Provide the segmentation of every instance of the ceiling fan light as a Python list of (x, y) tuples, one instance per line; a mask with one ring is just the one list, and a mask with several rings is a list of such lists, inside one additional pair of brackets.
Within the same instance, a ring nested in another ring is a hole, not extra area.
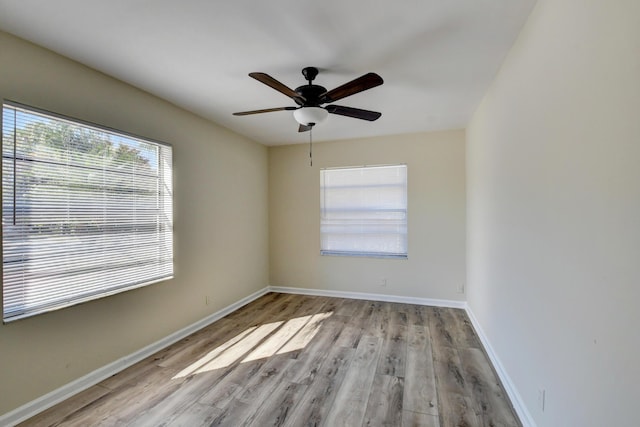
[(322, 122), (326, 119), (328, 115), (328, 111), (323, 108), (319, 107), (301, 107), (301, 108), (294, 110), (293, 114), (296, 121), (300, 124), (306, 126), (312, 126)]

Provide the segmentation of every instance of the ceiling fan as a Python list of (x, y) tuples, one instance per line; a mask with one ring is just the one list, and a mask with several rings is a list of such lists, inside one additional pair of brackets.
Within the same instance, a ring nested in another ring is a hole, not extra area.
[(274, 89), (293, 99), (298, 106), (272, 108), (232, 113), (233, 115), (240, 116), (279, 111), (293, 111), (294, 117), (299, 124), (299, 132), (310, 131), (312, 127), (326, 119), (329, 113), (370, 121), (374, 121), (381, 117), (381, 113), (373, 111), (337, 105), (328, 105), (323, 108), (322, 104), (330, 104), (341, 99), (383, 84), (383, 79), (375, 73), (368, 73), (362, 76), (329, 91), (323, 87), (312, 83), (318, 74), (318, 69), (314, 67), (306, 67), (302, 69), (302, 74), (309, 83), (293, 90), (265, 73), (257, 72), (249, 73), (249, 76)]

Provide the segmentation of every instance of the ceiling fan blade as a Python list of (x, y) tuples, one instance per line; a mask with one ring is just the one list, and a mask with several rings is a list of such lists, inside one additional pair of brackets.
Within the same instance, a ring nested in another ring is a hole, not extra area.
[(249, 76), (274, 89), (295, 100), (299, 100), (302, 102), (306, 101), (306, 99), (290, 88), (278, 81), (272, 77), (265, 73), (257, 72), (251, 72)]
[(299, 127), (298, 132), (306, 132), (311, 130), (312, 128), (312, 126), (309, 126), (300, 124)]
[(364, 91), (383, 84), (383, 79), (378, 75), (374, 73), (368, 73), (347, 83), (336, 88), (321, 95), (320, 98), (321, 103), (330, 103), (351, 95)]
[(330, 113), (350, 117), (370, 121), (374, 121), (381, 117), (382, 114), (378, 112), (350, 107), (341, 106), (337, 105), (327, 105), (326, 110)]
[(233, 115), (238, 116), (250, 115), (255, 114), (271, 112), (280, 111), (289, 111), (298, 109), (295, 107), (278, 107), (276, 108), (271, 108), (267, 109), (255, 110), (241, 112), (237, 112), (233, 113)]

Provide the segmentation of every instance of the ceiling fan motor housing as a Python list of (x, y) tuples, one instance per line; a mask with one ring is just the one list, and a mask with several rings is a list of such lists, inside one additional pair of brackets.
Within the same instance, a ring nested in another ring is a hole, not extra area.
[(297, 104), (303, 106), (318, 106), (321, 104), (320, 100), (320, 96), (328, 91), (323, 87), (318, 85), (309, 84), (307, 85), (301, 86), (295, 89), (295, 92), (302, 96), (306, 101), (303, 101), (297, 98), (293, 99)]

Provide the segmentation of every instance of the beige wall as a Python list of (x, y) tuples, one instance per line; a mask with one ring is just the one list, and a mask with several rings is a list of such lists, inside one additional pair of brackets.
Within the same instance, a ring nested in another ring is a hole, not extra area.
[[(467, 136), (468, 234), (468, 301), (538, 426), (638, 426), (638, 380), (640, 376), (640, 311), (637, 307), (640, 295), (640, 3), (636, 0), (540, 0), (469, 125)], [(543, 413), (538, 405), (539, 389), (546, 389), (546, 408)]]
[[(465, 281), (465, 150), (464, 131), (450, 131), (319, 143), (313, 146), (314, 167), (309, 166), (308, 145), (270, 147), (269, 154), (270, 280), (270, 285), (330, 290), (386, 294), (411, 297), (462, 300), (465, 296), (456, 291)], [(319, 229), (319, 169), (325, 167), (389, 164), (407, 163), (408, 167), (408, 260), (320, 256)], [(387, 278), (387, 287), (379, 286), (383, 278)]]
[[(267, 196), (268, 160), (266, 148), (127, 85), (4, 33), (0, 33), (0, 97), (167, 142), (173, 145), (174, 158), (175, 256), (175, 279), (67, 309), (0, 326), (0, 414), (7, 412), (77, 378), (166, 336), (268, 285), (268, 227)], [(211, 303), (205, 306), (205, 296), (211, 296)]]

